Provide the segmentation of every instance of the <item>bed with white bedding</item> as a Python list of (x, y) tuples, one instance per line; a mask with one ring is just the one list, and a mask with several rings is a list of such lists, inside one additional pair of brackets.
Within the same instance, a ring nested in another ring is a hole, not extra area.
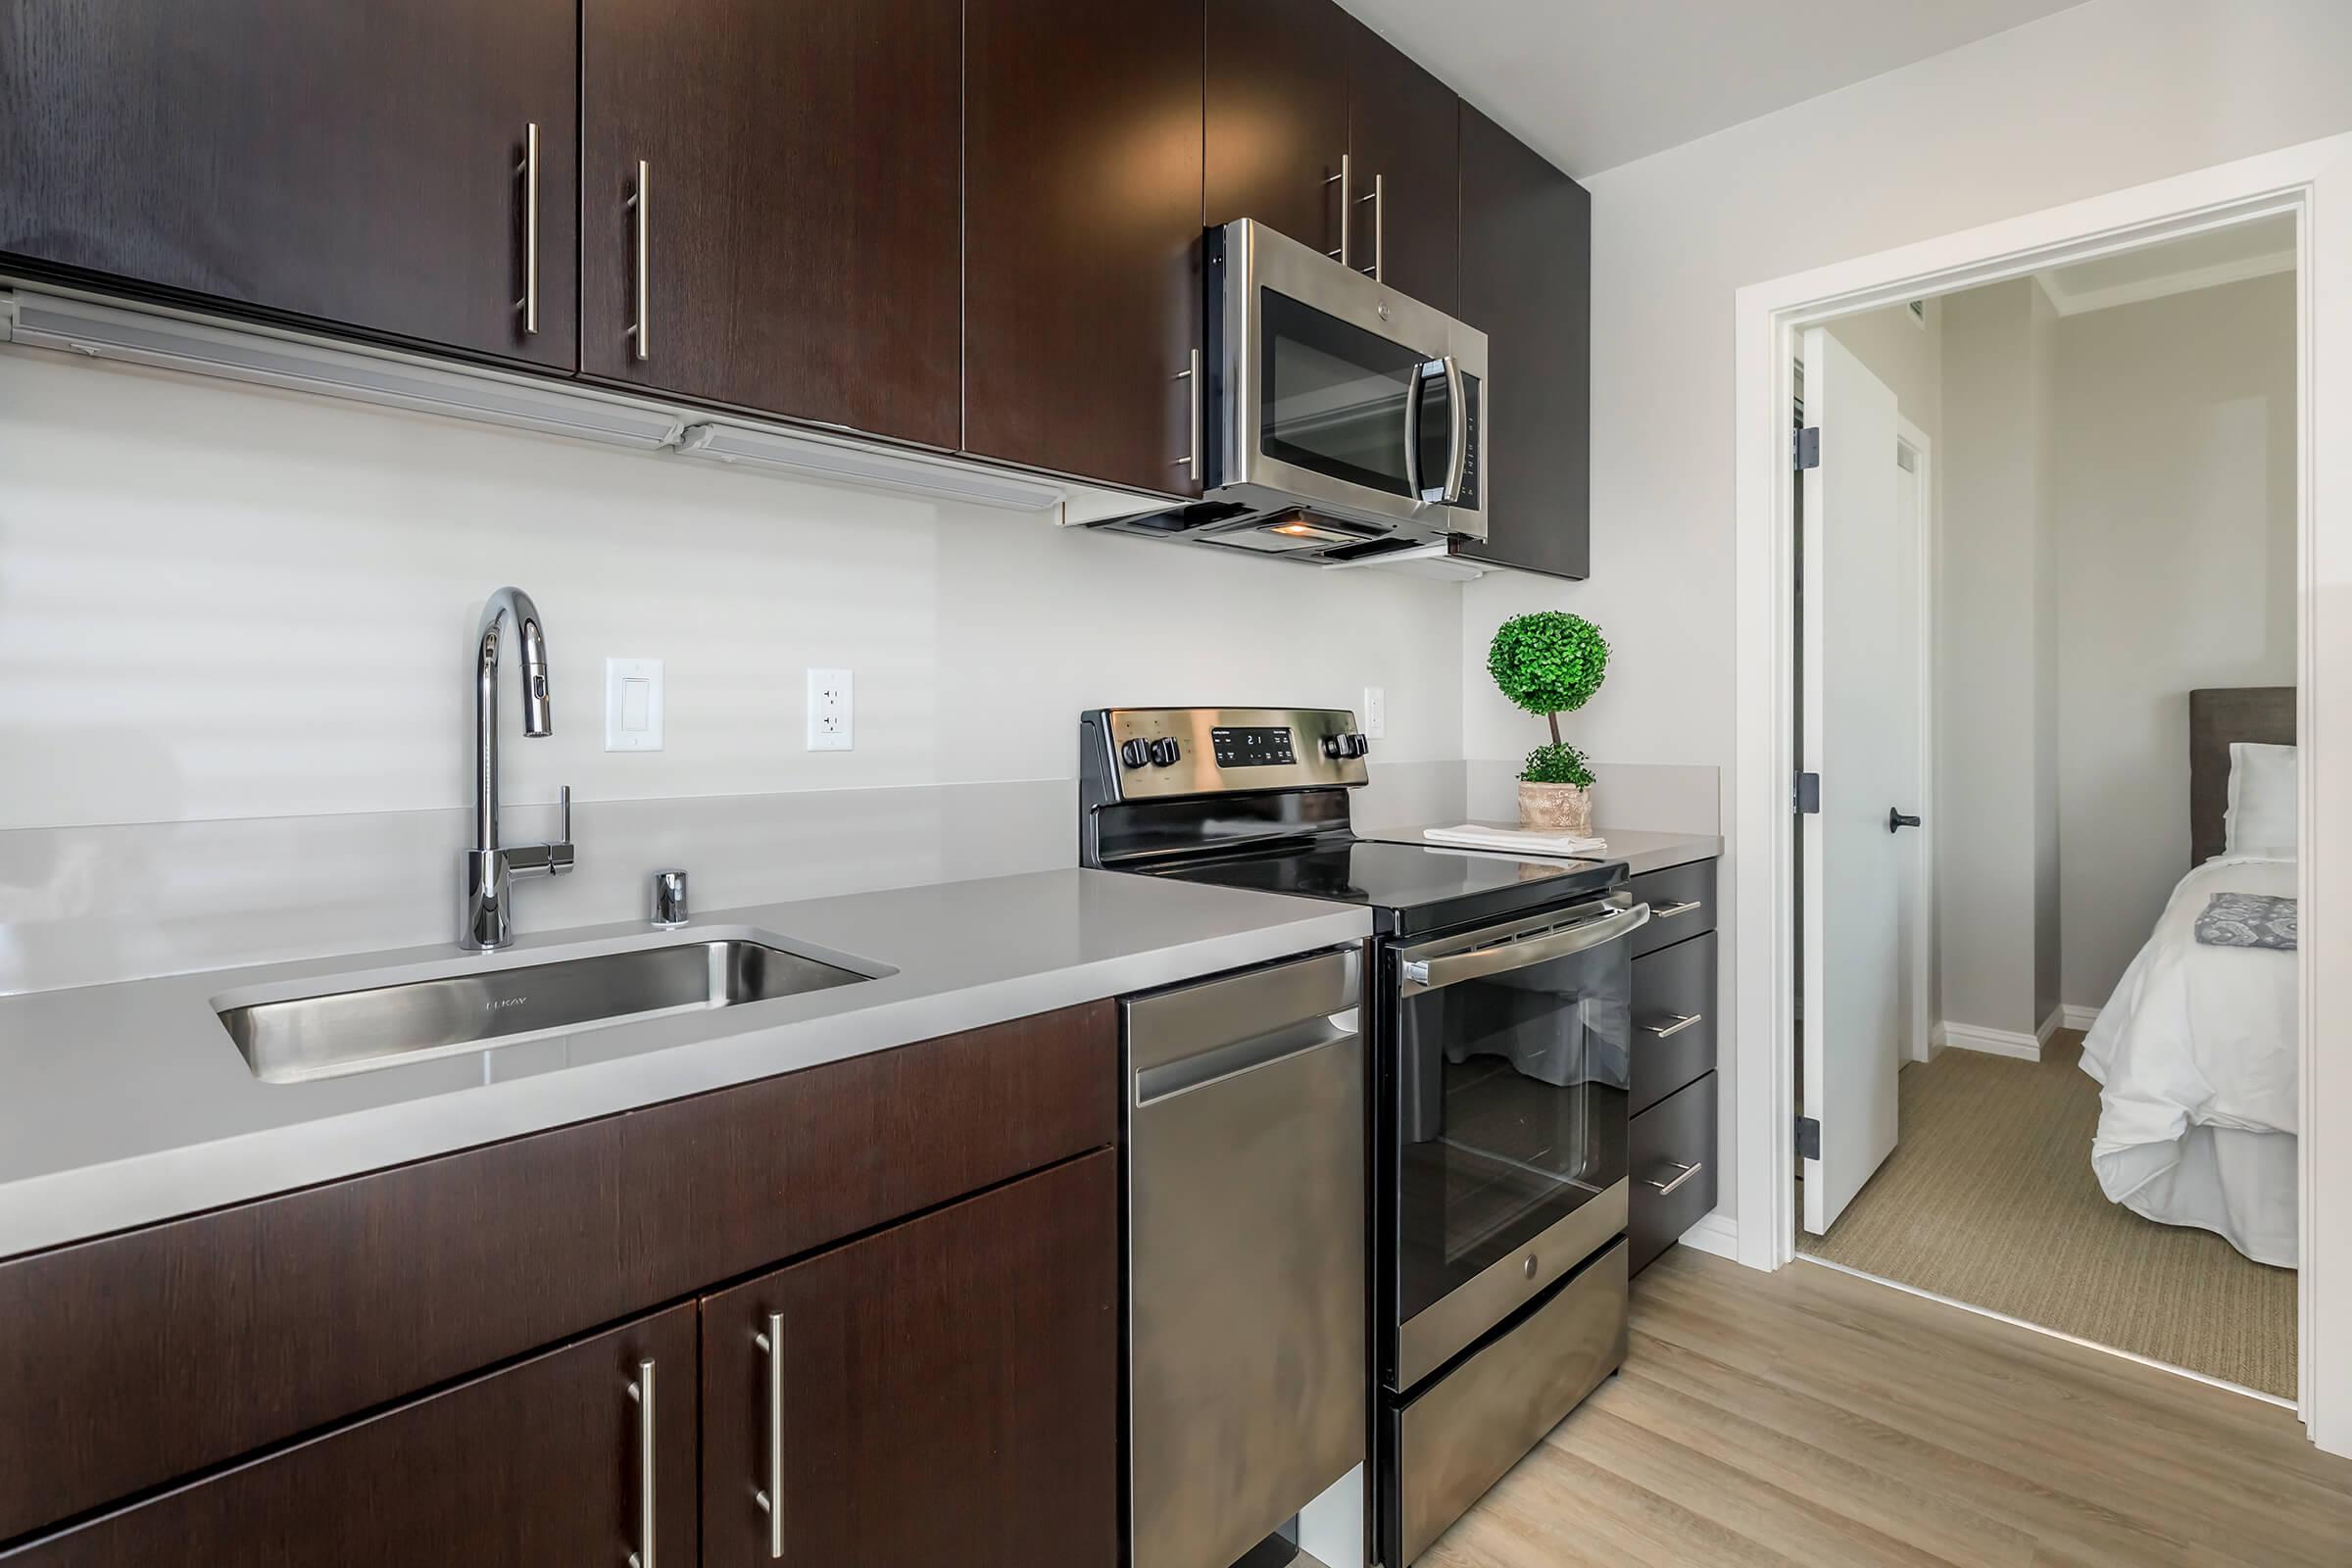
[(2081, 1065), (2103, 1089), (2091, 1163), (2107, 1197), (2155, 1221), (2213, 1230), (2251, 1259), (2287, 1268), (2297, 1263), (2297, 957), (2293, 950), (2200, 943), (2196, 925), (2217, 893), (2291, 899), (2297, 894), (2293, 688), (2240, 688), (2190, 693), (2191, 830), (2193, 863), (2084, 1040)]

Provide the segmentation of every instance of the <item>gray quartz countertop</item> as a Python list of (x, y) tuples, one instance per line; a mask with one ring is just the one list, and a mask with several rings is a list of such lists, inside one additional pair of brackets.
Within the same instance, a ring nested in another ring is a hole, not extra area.
[[(531, 935), (497, 955), (471, 956), (443, 945), (0, 998), (0, 1258), (945, 1034), (1365, 938), (1370, 916), (1359, 907), (1114, 873), (1060, 870), (702, 913), (686, 930), (658, 934), (638, 922)], [(649, 942), (751, 935), (880, 977), (805, 995), (544, 1036), (339, 1077), (277, 1084), (258, 1080), (215, 1012), (218, 1000), (261, 1001), (599, 954)]]
[[(1619, 829), (1600, 832), (1608, 848), (1593, 854), (1590, 858), (1625, 861), (1632, 876), (1721, 857), (1724, 843), (1720, 836)], [(1396, 842), (1426, 843), (1424, 827), (1463, 826), (1459, 820), (1417, 825), (1380, 832), (1376, 837)], [(1516, 822), (1477, 821), (1473, 826), (1514, 829)], [(1525, 853), (1496, 851), (1501, 854)]]

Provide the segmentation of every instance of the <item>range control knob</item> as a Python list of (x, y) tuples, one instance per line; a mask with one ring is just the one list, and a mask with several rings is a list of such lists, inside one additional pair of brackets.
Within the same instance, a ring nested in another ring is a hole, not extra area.
[(1359, 759), (1365, 757), (1369, 750), (1367, 738), (1362, 733), (1349, 733), (1339, 737), (1342, 745), (1342, 755), (1350, 759)]
[(1180, 758), (1180, 747), (1175, 739), (1161, 736), (1150, 743), (1150, 760), (1162, 767), (1174, 764)]
[(1320, 748), (1325, 758), (1337, 760), (1347, 755), (1345, 747), (1346, 737), (1340, 733), (1323, 736)]
[(1151, 760), (1151, 751), (1149, 743), (1139, 737), (1124, 741), (1119, 750), (1119, 757), (1123, 765), (1128, 768), (1141, 767)]

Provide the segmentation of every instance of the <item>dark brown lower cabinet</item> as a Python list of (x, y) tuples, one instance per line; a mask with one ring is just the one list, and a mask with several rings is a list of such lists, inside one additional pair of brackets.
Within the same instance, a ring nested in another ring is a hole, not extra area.
[(420, 1568), (427, 1563), (491, 1568), (625, 1564), (634, 1552), (657, 1568), (689, 1568), (698, 1560), (696, 1312), (690, 1303), (622, 1325), (128, 1507), (7, 1554), (11, 1568), (121, 1568), (136, 1564), (210, 1564), (247, 1568)]
[(1118, 1561), (1118, 1182), (1115, 1155), (1106, 1150), (1000, 1187), (703, 1299), (704, 1561), (715, 1568), (782, 1561), (885, 1568), (1109, 1568)]

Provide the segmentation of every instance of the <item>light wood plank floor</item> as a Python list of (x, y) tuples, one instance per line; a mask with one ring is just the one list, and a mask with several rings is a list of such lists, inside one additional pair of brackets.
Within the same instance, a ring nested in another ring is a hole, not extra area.
[(1974, 1568), (2345, 1567), (2352, 1562), (2352, 1463), (2314, 1450), (2286, 1410), (1800, 1261), (1771, 1276), (1677, 1248), (1636, 1281), (1629, 1361), (1421, 1559), (1424, 1568), (1547, 1568), (1575, 1564), (1665, 1568), (1866, 1568), (1940, 1564)]

